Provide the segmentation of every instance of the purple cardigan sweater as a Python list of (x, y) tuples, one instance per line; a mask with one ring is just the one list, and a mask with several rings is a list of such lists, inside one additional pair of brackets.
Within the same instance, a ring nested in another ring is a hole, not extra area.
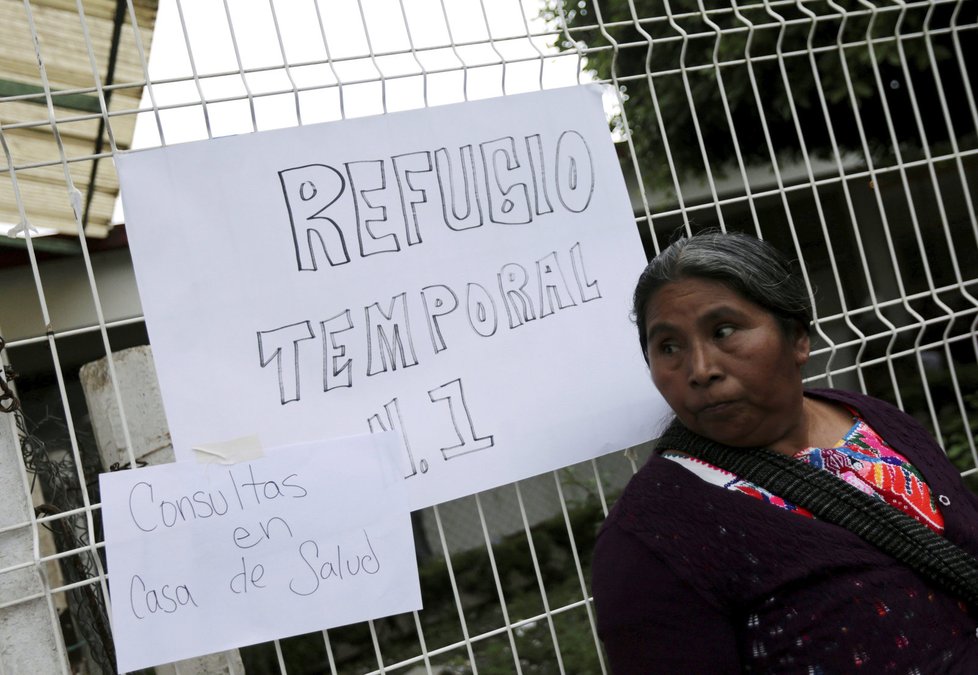
[[(603, 525), (595, 548), (592, 579), (599, 631), (615, 675), (659, 673), (739, 673), (978, 673), (978, 608), (969, 608), (844, 528), (799, 516), (756, 499), (708, 484), (674, 462), (655, 454), (630, 482)], [(805, 395), (848, 404), (893, 447), (917, 467), (940, 502), (947, 538), (978, 557), (978, 497), (969, 492), (939, 446), (914, 419), (887, 403), (859, 394), (834, 390), (808, 390)]]

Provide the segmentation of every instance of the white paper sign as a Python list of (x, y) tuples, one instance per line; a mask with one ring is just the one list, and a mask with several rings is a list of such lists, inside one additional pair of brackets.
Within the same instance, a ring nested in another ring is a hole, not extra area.
[(259, 460), (229, 466), (183, 462), (99, 475), (112, 606), (112, 625), (119, 671), (125, 672), (164, 663), (421, 608), (420, 588), (404, 479), (400, 477), (396, 459), (403, 451), (397, 434), (382, 433), (282, 448)]
[(397, 430), (406, 440), (401, 469), (408, 482), (412, 508), (420, 508), (617, 450), (649, 439), (666, 410), (650, 381), (628, 316), (633, 286), (646, 261), (596, 86), (569, 88), (127, 153), (117, 157), (131, 250), (177, 458), (188, 459), (192, 445), (258, 433), (267, 444), (285, 444), (373, 430)]

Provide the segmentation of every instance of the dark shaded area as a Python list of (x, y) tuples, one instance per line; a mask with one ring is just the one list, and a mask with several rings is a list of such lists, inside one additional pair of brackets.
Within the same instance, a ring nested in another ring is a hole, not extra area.
[[(568, 509), (574, 539), (572, 543), (562, 514), (532, 527), (533, 546), (551, 607), (560, 607), (583, 599), (572, 552), (575, 543), (585, 578), (589, 580), (591, 555), (597, 530), (604, 518), (599, 503), (590, 500)], [(482, 548), (451, 555), (451, 565), (470, 637), (505, 626), (488, 553)], [(529, 544), (525, 533), (509, 534), (493, 544), (493, 553), (511, 622), (544, 613)], [(435, 558), (419, 564), (424, 611), (418, 614), (428, 652), (463, 639), (448, 566), (444, 558)], [(601, 672), (586, 609), (582, 606), (554, 617), (554, 629), (567, 672), (584, 673)], [(368, 624), (363, 623), (327, 631), (338, 673), (360, 673), (379, 669)], [(553, 638), (545, 621), (514, 629), (513, 635), (523, 672), (559, 673)], [(413, 615), (405, 614), (373, 621), (386, 666), (414, 657), (422, 652)], [(330, 671), (323, 633), (314, 633), (279, 641), (288, 672), (310, 675)], [(473, 650), (479, 672), (516, 672), (508, 634), (504, 631), (500, 635), (474, 643)], [(240, 649), (248, 675), (274, 675), (279, 672), (278, 659), (273, 642)], [(431, 659), (435, 673), (472, 673), (464, 647)]]
[[(854, 0), (837, 3), (847, 12), (842, 15), (825, 3), (806, 3), (807, 10), (781, 5), (767, 9), (757, 3), (740, 10), (708, 4), (704, 14), (693, 0), (613, 0), (608, 2), (549, 0), (543, 14), (562, 34), (556, 45), (564, 51), (587, 48), (587, 67), (603, 80), (617, 82), (625, 96), (624, 113), (615, 123), (628, 125), (645, 184), (657, 189), (673, 189), (673, 182), (702, 174), (707, 167), (717, 176), (732, 170), (740, 159), (747, 164), (771, 163), (787, 157), (799, 160), (804, 151), (818, 158), (851, 151), (877, 164), (893, 162), (899, 152), (904, 161), (921, 158), (925, 147), (940, 153), (953, 138), (973, 149), (977, 135), (967, 102), (966, 80), (978, 65), (978, 51), (966, 47), (974, 38), (978, 2), (922, 4), (900, 12), (891, 7), (874, 14)], [(952, 35), (959, 26), (960, 58)], [(667, 158), (677, 169), (674, 177)]]

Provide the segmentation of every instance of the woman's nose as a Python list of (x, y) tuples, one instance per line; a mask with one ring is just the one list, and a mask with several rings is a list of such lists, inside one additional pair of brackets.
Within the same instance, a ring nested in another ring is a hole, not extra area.
[(690, 350), (689, 369), (688, 381), (691, 386), (706, 386), (717, 380), (721, 379), (723, 374), (713, 350), (709, 344), (695, 343)]

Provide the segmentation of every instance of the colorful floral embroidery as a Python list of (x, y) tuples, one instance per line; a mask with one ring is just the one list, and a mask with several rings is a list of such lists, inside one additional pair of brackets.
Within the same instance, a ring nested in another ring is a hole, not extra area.
[(730, 488), (754, 497), (778, 507), (810, 518), (814, 517), (812, 513), (806, 509), (791, 503), (752, 484), (738, 479)]
[[(862, 491), (883, 500), (926, 525), (937, 533), (943, 533), (944, 523), (935, 498), (920, 472), (904, 457), (891, 448), (879, 435), (862, 420), (857, 418), (851, 429), (835, 448), (810, 448), (796, 453), (795, 458), (832, 473)], [(741, 492), (801, 515), (812, 517), (811, 513), (743, 480), (735, 478), (726, 484), (727, 488)]]

